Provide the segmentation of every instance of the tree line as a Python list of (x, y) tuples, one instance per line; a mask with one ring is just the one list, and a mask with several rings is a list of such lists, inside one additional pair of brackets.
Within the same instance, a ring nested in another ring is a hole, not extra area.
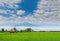
[(15, 28), (11, 28), (9, 31), (4, 29), (3, 27), (1, 30), (1, 32), (8, 32), (12, 33), (17, 32), (31, 32), (35, 31), (31, 28), (29, 28), (22, 30), (24, 29), (19, 30)]
[(4, 29), (3, 27), (0, 32), (8, 32), (12, 33), (19, 32), (60, 32), (60, 31), (35, 31), (31, 28), (27, 28), (23, 30), (24, 29), (19, 30), (15, 28), (11, 28), (9, 31)]

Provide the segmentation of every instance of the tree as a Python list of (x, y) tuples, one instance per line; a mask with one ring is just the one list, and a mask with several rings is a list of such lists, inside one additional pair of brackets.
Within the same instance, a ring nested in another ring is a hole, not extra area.
[(8, 32), (7, 28), (5, 31)]
[(30, 28), (27, 28), (26, 30), (27, 32), (31, 32), (34, 31)]
[(25, 30), (20, 30), (20, 32), (25, 32)]
[(4, 28), (2, 28), (2, 32), (4, 32)]
[(14, 27), (15, 33), (17, 31), (16, 27), (15, 29)]

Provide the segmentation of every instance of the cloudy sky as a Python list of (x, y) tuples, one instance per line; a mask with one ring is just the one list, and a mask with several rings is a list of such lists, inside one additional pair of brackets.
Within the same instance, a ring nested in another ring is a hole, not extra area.
[(59, 26), (60, 28), (60, 0), (0, 0), (0, 26), (36, 26), (34, 27), (39, 26)]

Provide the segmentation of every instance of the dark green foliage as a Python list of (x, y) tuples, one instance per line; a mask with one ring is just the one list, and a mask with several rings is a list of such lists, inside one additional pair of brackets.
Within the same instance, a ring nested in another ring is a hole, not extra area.
[(2, 28), (2, 32), (4, 32), (4, 28)]
[(34, 31), (30, 28), (27, 28), (26, 30), (27, 32), (31, 32)]
[(20, 32), (26, 32), (26, 30), (20, 30)]
[(34, 31), (30, 28), (28, 28), (24, 30), (20, 30), (20, 32), (32, 32)]
[(16, 33), (17, 31), (17, 29), (15, 28), (13, 28)]

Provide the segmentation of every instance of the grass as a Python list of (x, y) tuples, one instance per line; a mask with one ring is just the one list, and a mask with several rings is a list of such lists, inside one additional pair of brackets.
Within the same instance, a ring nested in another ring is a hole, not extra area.
[(0, 32), (0, 41), (60, 41), (60, 32), (20, 32), (14, 33), (4, 32)]

